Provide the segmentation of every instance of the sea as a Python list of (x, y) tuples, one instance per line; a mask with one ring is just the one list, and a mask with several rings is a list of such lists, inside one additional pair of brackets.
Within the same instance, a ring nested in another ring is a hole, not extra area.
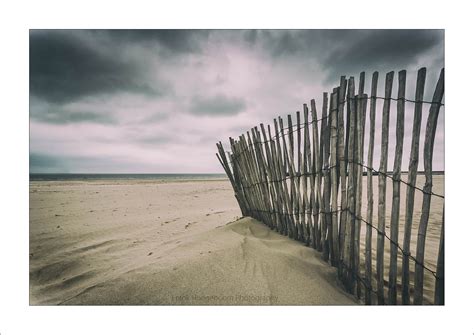
[(206, 180), (227, 179), (226, 174), (175, 174), (171, 173), (167, 174), (135, 174), (125, 173), (121, 174), (109, 173), (111, 174), (102, 173), (98, 174), (94, 173), (30, 173), (29, 177), (31, 181), (75, 181), (98, 180), (172, 180)]

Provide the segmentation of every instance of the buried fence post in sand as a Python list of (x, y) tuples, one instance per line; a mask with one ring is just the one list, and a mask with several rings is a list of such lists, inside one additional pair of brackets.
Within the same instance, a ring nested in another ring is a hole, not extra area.
[(436, 272), (435, 293), (435, 305), (444, 305), (444, 207), (443, 209), (442, 223), (440, 241), (438, 253), (437, 268)]
[(404, 128), (405, 98), (406, 72), (407, 71), (403, 70), (398, 73), (399, 82), (398, 87), (397, 116), (396, 127), (396, 143), (393, 173), (393, 187), (392, 208), (390, 226), (390, 237), (391, 241), (390, 246), (390, 262), (388, 290), (388, 304), (397, 304), (397, 266), (399, 223), (400, 199), (400, 189), (401, 169), (403, 148)]
[(411, 231), (412, 227), (413, 214), (415, 195), (415, 189), (408, 185), (416, 185), (419, 155), (419, 141), (422, 116), (422, 102), (424, 94), (424, 90), (426, 75), (426, 68), (422, 68), (418, 71), (415, 98), (415, 105), (412, 136), (408, 178), (408, 182), (406, 200), (405, 225), (403, 247), (402, 270), (402, 305), (410, 304), (410, 295), (409, 291), (410, 283), (410, 266), (409, 262), (410, 258)]
[(338, 276), (342, 279), (343, 271), (344, 254), (345, 250), (345, 236), (347, 216), (345, 212), (343, 212), (347, 207), (347, 190), (346, 171), (347, 161), (345, 156), (344, 127), (344, 106), (347, 83), (345, 76), (341, 76), (341, 85), (338, 94), (338, 102), (337, 143), (338, 149), (337, 149), (339, 173), (341, 189), (341, 212), (339, 220), (340, 221), (339, 238), (338, 242), (339, 244)]
[(311, 205), (313, 216), (313, 249), (321, 250), (321, 223), (319, 212), (321, 204), (321, 167), (322, 163), (320, 153), (319, 141), (318, 124), (316, 105), (314, 98), (311, 101), (312, 126), (313, 144), (312, 174), (311, 182), (311, 186), (315, 188), (311, 190), (313, 199), (312, 206)]
[(292, 119), (291, 115), (288, 115), (288, 139), (289, 153), (288, 157), (289, 161), (288, 163), (289, 169), (289, 177), (291, 189), (292, 216), (293, 220), (293, 229), (294, 229), (292, 238), (298, 240), (299, 228), (299, 221), (297, 209), (298, 207), (298, 199), (296, 183), (296, 173), (297, 175), (295, 164), (294, 142), (293, 129)]
[(387, 73), (385, 84), (385, 97), (383, 107), (381, 143), (381, 152), (380, 165), (378, 179), (378, 187), (379, 191), (378, 198), (378, 224), (377, 247), (377, 288), (378, 304), (384, 304), (384, 256), (385, 222), (386, 200), (386, 183), (387, 165), (389, 137), (389, 130), (390, 100), (391, 98), (394, 71)]
[(278, 192), (276, 183), (275, 182), (276, 178), (275, 176), (276, 172), (276, 168), (274, 165), (273, 158), (270, 151), (269, 141), (267, 141), (267, 137), (263, 123), (260, 123), (260, 127), (263, 138), (263, 142), (261, 140), (260, 132), (257, 131), (258, 137), (260, 144), (264, 143), (263, 144), (265, 149), (264, 162), (268, 185), (270, 193), (269, 201), (272, 209), (274, 224), (276, 231), (281, 233), (281, 227), (280, 218), (278, 214), (278, 203), (277, 196)]
[(350, 77), (349, 79), (347, 99), (348, 118), (347, 122), (349, 126), (349, 130), (347, 138), (348, 149), (346, 158), (348, 163), (347, 166), (348, 176), (347, 199), (347, 206), (344, 210), (347, 217), (345, 235), (345, 252), (344, 252), (346, 259), (344, 260), (345, 268), (345, 284), (349, 292), (353, 293), (354, 286), (353, 257), (354, 247), (353, 249), (354, 241), (354, 225), (355, 221), (353, 216), (355, 203), (355, 198), (354, 190), (355, 186), (354, 173), (354, 152), (355, 118), (354, 114), (355, 112), (355, 88), (354, 77)]
[(244, 203), (244, 199), (243, 194), (242, 194), (229, 166), (227, 158), (221, 142), (220, 142), (216, 144), (218, 149), (218, 153), (216, 153), (216, 155), (219, 161), (223, 167), (225, 172), (228, 177), (232, 187), (234, 191), (234, 194), (241, 210), (243, 216), (247, 215), (247, 212)]
[(249, 180), (248, 178), (249, 184), (248, 191), (249, 189), (249, 195), (252, 199), (252, 209), (253, 217), (259, 219), (257, 220), (263, 221), (263, 218), (261, 214), (261, 205), (260, 198), (258, 192), (258, 186), (256, 181), (256, 177), (253, 166), (253, 162), (251, 156), (250, 146), (245, 137), (246, 136), (241, 134), (239, 144), (241, 147), (241, 152), (242, 160), (248, 172)]
[(366, 233), (365, 256), (365, 276), (366, 280), (365, 299), (365, 303), (368, 305), (372, 304), (372, 227), (370, 226), (373, 222), (373, 171), (372, 172), (373, 164), (374, 140), (375, 134), (376, 99), (378, 80), (378, 72), (374, 72), (372, 78), (371, 91), (370, 112), (369, 141), (367, 167), (367, 218)]
[(440, 75), (434, 94), (428, 117), (425, 136), (424, 149), (424, 160), (425, 184), (423, 188), (423, 195), (422, 212), (418, 232), (416, 255), (414, 293), (414, 304), (418, 305), (423, 303), (423, 294), (424, 258), (426, 234), (430, 212), (432, 185), (432, 168), (434, 141), (436, 132), (438, 117), (442, 99), (444, 94), (444, 69), (442, 69)]
[(296, 211), (298, 223), (298, 231), (297, 240), (302, 241), (303, 232), (304, 216), (302, 213), (302, 202), (301, 181), (302, 163), (301, 140), (301, 123), (300, 112), (298, 111), (296, 112), (297, 120), (296, 130), (297, 132), (297, 151), (296, 149), (297, 157), (296, 184), (297, 198), (296, 207)]
[(320, 237), (321, 235), (320, 251), (322, 251), (324, 255), (327, 248), (326, 239), (326, 219), (325, 215), (324, 190), (324, 168), (325, 134), (327, 119), (327, 93), (323, 93), (323, 100), (321, 117), (319, 145), (319, 156), (320, 190), (320, 212), (319, 210), (320, 218)]
[(311, 160), (310, 139), (309, 136), (308, 113), (308, 108), (305, 103), (303, 107), (304, 115), (304, 135), (303, 166), (303, 206), (302, 210), (303, 216), (307, 220), (303, 219), (304, 225), (304, 240), (306, 245), (310, 245), (311, 239), (311, 226), (312, 218), (309, 205), (308, 193), (308, 188), (307, 184), (308, 178), (309, 168)]
[[(279, 118), (279, 121), (281, 136), (283, 143), (283, 148), (285, 160), (287, 167), (288, 171), (288, 180), (290, 184), (289, 189), (289, 215), (288, 215), (290, 223), (290, 232), (289, 237), (294, 238), (296, 229), (295, 226), (294, 205), (293, 200), (294, 202), (294, 194), (296, 193), (293, 179), (294, 173), (294, 167), (293, 156), (287, 148), (287, 142), (286, 142), (282, 118)], [(285, 183), (287, 183), (286, 174), (287, 172), (285, 172)], [(289, 124), (288, 131), (292, 130)], [(291, 123), (291, 116), (289, 116), (289, 120)]]
[(273, 230), (275, 225), (273, 213), (273, 207), (271, 201), (271, 188), (272, 186), (269, 181), (270, 179), (270, 175), (265, 160), (264, 154), (262, 148), (262, 144), (261, 137), (258, 131), (257, 126), (251, 129), (255, 151), (256, 165), (258, 168), (258, 181), (262, 195), (265, 211), (265, 216), (267, 219), (267, 225)]
[(347, 275), (346, 284), (350, 293), (354, 293), (355, 280), (354, 271), (354, 255), (355, 221), (354, 212), (355, 214), (355, 195), (356, 181), (354, 172), (355, 132), (356, 134), (355, 109), (355, 88), (354, 77), (349, 77), (349, 88), (347, 98), (348, 102), (347, 106), (349, 117), (347, 121), (349, 125), (349, 133), (347, 137), (349, 140), (347, 153), (348, 153), (347, 159), (348, 165), (347, 171), (348, 175), (347, 200), (346, 217), (347, 215), (346, 234), (346, 253), (347, 259), (346, 264)]
[(266, 219), (264, 213), (265, 208), (262, 199), (262, 193), (260, 189), (261, 185), (259, 182), (259, 178), (258, 171), (255, 164), (255, 147), (250, 136), (250, 132), (247, 130), (247, 138), (243, 137), (245, 142), (246, 150), (245, 150), (247, 158), (250, 168), (251, 174), (253, 178), (252, 181), (252, 185), (253, 193), (256, 199), (257, 205), (256, 211), (258, 217), (260, 221), (266, 223)]
[(331, 195), (331, 213), (332, 211), (331, 230), (332, 235), (330, 245), (332, 245), (331, 252), (331, 266), (338, 266), (339, 256), (339, 244), (338, 221), (338, 197), (337, 199), (338, 192), (337, 187), (338, 183), (337, 178), (337, 118), (336, 111), (337, 113), (338, 96), (339, 88), (336, 92), (331, 94), (331, 106), (330, 113), (331, 113), (330, 142), (331, 152), (330, 159)]
[(328, 114), (328, 93), (323, 93), (323, 108), (321, 138), (322, 136), (321, 145), (323, 156), (323, 182), (324, 186), (323, 195), (322, 228), (323, 258), (325, 261), (329, 261), (330, 247), (330, 241), (331, 237), (329, 231), (331, 225), (330, 204), (330, 187), (329, 164), (329, 132), (331, 113)]
[[(281, 198), (283, 211), (282, 218), (284, 230), (284, 235), (289, 235), (289, 224), (290, 226), (289, 217), (290, 205), (289, 194), (287, 185), (286, 180), (286, 163), (282, 154), (281, 146), (280, 144), (278, 127), (277, 120), (274, 118), (275, 139), (271, 141), (272, 153), (274, 150), (275, 163), (278, 167), (277, 171), (278, 181), (279, 187), (282, 193), (280, 194)], [(269, 132), (270, 135), (270, 126), (268, 126)]]
[(356, 279), (356, 295), (359, 299), (361, 295), (360, 266), (360, 242), (361, 220), (362, 192), (362, 176), (363, 152), (365, 121), (366, 107), (367, 105), (366, 100), (367, 96), (364, 94), (365, 76), (365, 71), (360, 74), (358, 97), (356, 105), (356, 137), (355, 142), (356, 146), (355, 155), (356, 164), (355, 166), (356, 176), (355, 174), (356, 182), (356, 199), (355, 212), (356, 218), (355, 222), (354, 255), (354, 268)]
[(257, 188), (258, 194), (260, 198), (261, 206), (260, 208), (264, 223), (272, 229), (273, 225), (271, 218), (271, 208), (269, 208), (268, 199), (268, 184), (266, 180), (265, 173), (263, 170), (263, 164), (261, 160), (261, 156), (260, 145), (256, 132), (256, 126), (249, 131), (252, 133), (252, 138), (249, 132), (247, 132), (250, 144), (253, 148), (253, 152), (252, 159), (256, 178)]
[(264, 125), (260, 124), (262, 134), (264, 140), (267, 159), (267, 163), (269, 168), (268, 172), (271, 179), (272, 191), (272, 204), (275, 215), (277, 219), (277, 231), (284, 235), (286, 234), (284, 219), (284, 211), (285, 203), (283, 197), (284, 192), (281, 188), (281, 186), (278, 180), (279, 180), (281, 174), (280, 169), (280, 165), (276, 153), (274, 141), (272, 138), (270, 125), (268, 128), (268, 140), (266, 133)]

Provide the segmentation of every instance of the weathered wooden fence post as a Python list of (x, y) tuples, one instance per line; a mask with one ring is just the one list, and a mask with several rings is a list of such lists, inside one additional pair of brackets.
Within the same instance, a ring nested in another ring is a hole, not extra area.
[(438, 117), (442, 99), (444, 94), (444, 69), (441, 71), (439, 79), (435, 90), (430, 109), (425, 133), (424, 152), (424, 162), (425, 184), (423, 188), (423, 197), (422, 212), (418, 232), (416, 256), (414, 295), (414, 304), (423, 304), (423, 292), (424, 258), (426, 234), (430, 210), (432, 186), (432, 172), (433, 150)]
[(376, 100), (378, 80), (378, 72), (374, 72), (372, 78), (371, 90), (370, 113), (369, 120), (370, 124), (369, 129), (369, 141), (367, 165), (367, 221), (366, 230), (365, 267), (366, 288), (365, 297), (365, 304), (372, 304), (372, 233), (373, 211), (373, 181), (372, 177), (374, 144), (376, 108)]
[(391, 241), (390, 246), (390, 259), (388, 303), (393, 304), (397, 304), (397, 263), (399, 224), (400, 198), (400, 189), (401, 169), (403, 148), (404, 132), (405, 95), (406, 71), (400, 71), (398, 74), (398, 93), (396, 131), (396, 143), (393, 173), (393, 187), (392, 208), (390, 226), (390, 237)]
[[(424, 90), (426, 75), (426, 68), (422, 68), (418, 71), (415, 98), (415, 105), (411, 147), (409, 167), (408, 178), (408, 185), (416, 185), (416, 181), (418, 168), (419, 150), (419, 141), (422, 116), (422, 102), (424, 94)], [(410, 254), (411, 235), (415, 195), (415, 191), (414, 187), (408, 186), (407, 188), (405, 214), (405, 222), (403, 248), (402, 269), (402, 304), (410, 304), (410, 296), (409, 292), (410, 280), (409, 263), (411, 252)]]

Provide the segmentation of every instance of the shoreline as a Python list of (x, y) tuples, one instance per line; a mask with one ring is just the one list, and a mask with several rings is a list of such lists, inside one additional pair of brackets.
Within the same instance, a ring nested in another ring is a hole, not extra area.
[(63, 179), (61, 180), (29, 180), (30, 187), (36, 184), (46, 184), (50, 183), (56, 185), (63, 185), (74, 184), (78, 185), (82, 184), (101, 185), (126, 185), (141, 184), (139, 185), (148, 184), (160, 184), (181, 183), (204, 182), (221, 182), (226, 181), (230, 183), (227, 177), (221, 179), (217, 178), (213, 179), (131, 179), (102, 179), (68, 180)]

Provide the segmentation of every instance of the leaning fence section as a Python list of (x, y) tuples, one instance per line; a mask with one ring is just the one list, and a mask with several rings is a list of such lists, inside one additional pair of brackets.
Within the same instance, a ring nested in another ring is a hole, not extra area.
[[(279, 117), (274, 119), (272, 125), (255, 127), (236, 139), (230, 138), (230, 149), (226, 150), (221, 142), (217, 144), (217, 156), (231, 183), (243, 215), (255, 218), (282, 234), (302, 242), (321, 252), (324, 260), (337, 268), (338, 276), (345, 289), (367, 304), (444, 304), (444, 174), (433, 173), (433, 153), (439, 113), (444, 106), (444, 69), (441, 70), (431, 101), (425, 99), (426, 68), (421, 68), (417, 74), (414, 99), (406, 99), (407, 77), (405, 70), (399, 71), (396, 79), (393, 71), (386, 74), (382, 94), (378, 93), (379, 79), (378, 72), (372, 73), (370, 95), (366, 94), (365, 73), (361, 73), (357, 85), (354, 78), (341, 77), (339, 86), (323, 96), (319, 113), (315, 99), (296, 113), (296, 120), (289, 114), (286, 121)], [(410, 148), (406, 161), (406, 168), (403, 172), (403, 152)], [(419, 164), (420, 155), (423, 161), (422, 173)], [(424, 136), (423, 147), (419, 146)]]

